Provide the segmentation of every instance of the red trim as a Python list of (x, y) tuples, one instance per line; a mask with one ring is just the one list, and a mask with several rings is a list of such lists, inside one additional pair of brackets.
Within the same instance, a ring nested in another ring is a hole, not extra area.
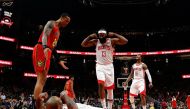
[(98, 84), (103, 83), (103, 84), (106, 83), (102, 80), (98, 80)]
[(144, 95), (146, 96), (146, 90), (144, 90), (139, 94)]
[(115, 87), (115, 85), (113, 84), (110, 86), (104, 88), (107, 89), (114, 89)]
[(137, 97), (138, 95), (130, 93), (130, 97), (131, 96)]

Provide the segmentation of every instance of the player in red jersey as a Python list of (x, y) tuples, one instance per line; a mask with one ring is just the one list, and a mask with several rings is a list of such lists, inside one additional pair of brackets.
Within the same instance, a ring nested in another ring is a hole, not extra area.
[(44, 87), (47, 77), (45, 76), (47, 76), (50, 65), (50, 60), (53, 54), (55, 60), (65, 69), (68, 69), (68, 67), (64, 65), (64, 61), (60, 61), (59, 58), (59, 57), (55, 49), (56, 46), (59, 39), (60, 33), (60, 28), (63, 28), (67, 26), (70, 21), (70, 18), (68, 14), (67, 13), (63, 13), (58, 20), (55, 21), (53, 20), (48, 21), (45, 26), (41, 34), (37, 44), (35, 45), (32, 56), (33, 60), (33, 63), (34, 69), (37, 75), (37, 81), (34, 90), (34, 99), (36, 99), (41, 92), (42, 94), (43, 88)]
[(188, 95), (186, 99), (187, 109), (190, 109), (190, 95)]
[(74, 76), (71, 76), (69, 80), (67, 80), (65, 84), (64, 89), (67, 93), (67, 97), (68, 95), (73, 101), (75, 99), (75, 95), (73, 87), (74, 80)]

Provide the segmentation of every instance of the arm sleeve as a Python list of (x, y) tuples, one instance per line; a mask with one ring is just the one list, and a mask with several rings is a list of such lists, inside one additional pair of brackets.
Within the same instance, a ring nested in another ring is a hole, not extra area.
[(149, 82), (152, 82), (152, 79), (150, 73), (148, 69), (145, 70), (145, 71), (147, 75)]

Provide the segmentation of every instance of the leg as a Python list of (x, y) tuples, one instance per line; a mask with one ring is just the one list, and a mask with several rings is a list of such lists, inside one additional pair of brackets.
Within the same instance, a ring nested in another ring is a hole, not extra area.
[(50, 65), (51, 54), (51, 50), (49, 50), (46, 57), (47, 57), (45, 60), (43, 48), (40, 44), (40, 46), (36, 46), (38, 47), (34, 49), (33, 56), (33, 63), (35, 71), (37, 75), (37, 80), (34, 90), (34, 99), (38, 99), (36, 98), (38, 97), (40, 93), (42, 93), (45, 83), (47, 79), (47, 77), (46, 77), (48, 73)]
[(106, 108), (106, 104), (105, 95), (104, 83), (100, 83), (98, 84), (99, 86), (98, 92), (100, 97), (101, 103), (103, 108)]
[(130, 96), (129, 100), (130, 98), (130, 102), (133, 109), (135, 109), (135, 107), (134, 96), (131, 96), (130, 94), (129, 98)]
[(108, 105), (108, 109), (112, 109), (113, 102), (114, 100), (113, 101), (114, 96), (113, 93), (113, 89), (108, 89), (107, 91), (107, 95)]
[(146, 109), (146, 93), (145, 82), (140, 82), (139, 85), (140, 85), (139, 89), (141, 100), (142, 108), (145, 109)]
[(143, 109), (146, 109), (146, 96), (144, 94), (140, 94), (141, 100), (142, 105)]
[(38, 97), (40, 93), (42, 93), (44, 85), (45, 85), (46, 79), (47, 81), (46, 74), (44, 73), (37, 73), (37, 80), (34, 90), (34, 99), (38, 99), (36, 98)]
[(107, 95), (108, 109), (112, 109), (112, 107), (114, 100), (114, 96), (113, 92), (114, 86), (114, 69), (113, 64), (109, 64), (111, 65), (104, 66), (106, 67), (105, 70), (105, 79), (106, 77), (105, 82), (105, 89), (107, 89)]

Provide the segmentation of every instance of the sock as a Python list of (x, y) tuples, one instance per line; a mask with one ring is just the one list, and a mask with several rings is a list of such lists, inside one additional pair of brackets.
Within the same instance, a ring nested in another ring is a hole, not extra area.
[(112, 109), (113, 101), (114, 100), (108, 100), (108, 109)]
[(141, 106), (144, 108), (142, 109), (146, 109), (146, 105)]
[(131, 105), (133, 109), (135, 109), (135, 104), (133, 102)]
[(108, 105), (108, 109), (112, 109), (113, 101), (114, 103), (113, 98), (113, 89), (109, 89), (108, 91), (107, 89), (107, 95)]
[(101, 103), (103, 108), (106, 109), (107, 107), (106, 106), (106, 102), (105, 97), (104, 99), (100, 99)]

